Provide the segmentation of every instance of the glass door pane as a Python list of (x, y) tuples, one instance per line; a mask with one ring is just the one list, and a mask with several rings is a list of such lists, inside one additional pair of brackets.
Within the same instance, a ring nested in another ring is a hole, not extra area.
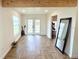
[(33, 34), (33, 20), (31, 19), (28, 20), (28, 26), (27, 24), (28, 30), (28, 34)]
[(38, 19), (36, 20), (35, 21), (35, 34), (40, 34), (40, 20)]

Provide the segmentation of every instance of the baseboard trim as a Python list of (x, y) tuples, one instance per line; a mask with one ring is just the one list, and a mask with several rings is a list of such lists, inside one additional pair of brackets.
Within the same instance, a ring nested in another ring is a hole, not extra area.
[(77, 57), (72, 56), (71, 58), (71, 55), (65, 52), (64, 51), (65, 55), (66, 55), (71, 59), (77, 59), (79, 57)]
[(12, 48), (12, 47), (11, 45), (9, 49), (8, 47), (8, 49), (2, 56), (1, 58), (0, 56), (0, 59), (5, 59), (6, 56)]
[(15, 42), (18, 42), (20, 40), (21, 36), (20, 34), (16, 39)]
[[(5, 59), (6, 55), (9, 53), (12, 48), (12, 45), (10, 43), (10, 47), (2, 56), (1, 58), (0, 56), (0, 59)], [(20, 35), (16, 41), (16, 43), (20, 40), (21, 36)]]

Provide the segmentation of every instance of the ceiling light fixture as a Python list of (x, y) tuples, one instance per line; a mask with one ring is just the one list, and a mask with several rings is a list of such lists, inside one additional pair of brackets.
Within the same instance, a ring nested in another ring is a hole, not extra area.
[(25, 10), (21, 11), (24, 13), (27, 11)]
[(45, 10), (46, 14), (48, 11), (49, 10)]

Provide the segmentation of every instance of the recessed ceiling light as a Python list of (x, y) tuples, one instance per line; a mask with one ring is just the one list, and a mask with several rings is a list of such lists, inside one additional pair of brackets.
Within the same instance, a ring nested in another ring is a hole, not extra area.
[(24, 13), (27, 11), (25, 10), (21, 11)]
[(49, 10), (45, 10), (46, 14), (48, 11)]

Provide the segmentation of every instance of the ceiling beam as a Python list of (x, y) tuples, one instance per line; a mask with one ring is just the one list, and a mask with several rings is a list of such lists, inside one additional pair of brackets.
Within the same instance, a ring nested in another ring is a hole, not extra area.
[(5, 7), (73, 7), (77, 6), (77, 0), (2, 0), (2, 6)]

